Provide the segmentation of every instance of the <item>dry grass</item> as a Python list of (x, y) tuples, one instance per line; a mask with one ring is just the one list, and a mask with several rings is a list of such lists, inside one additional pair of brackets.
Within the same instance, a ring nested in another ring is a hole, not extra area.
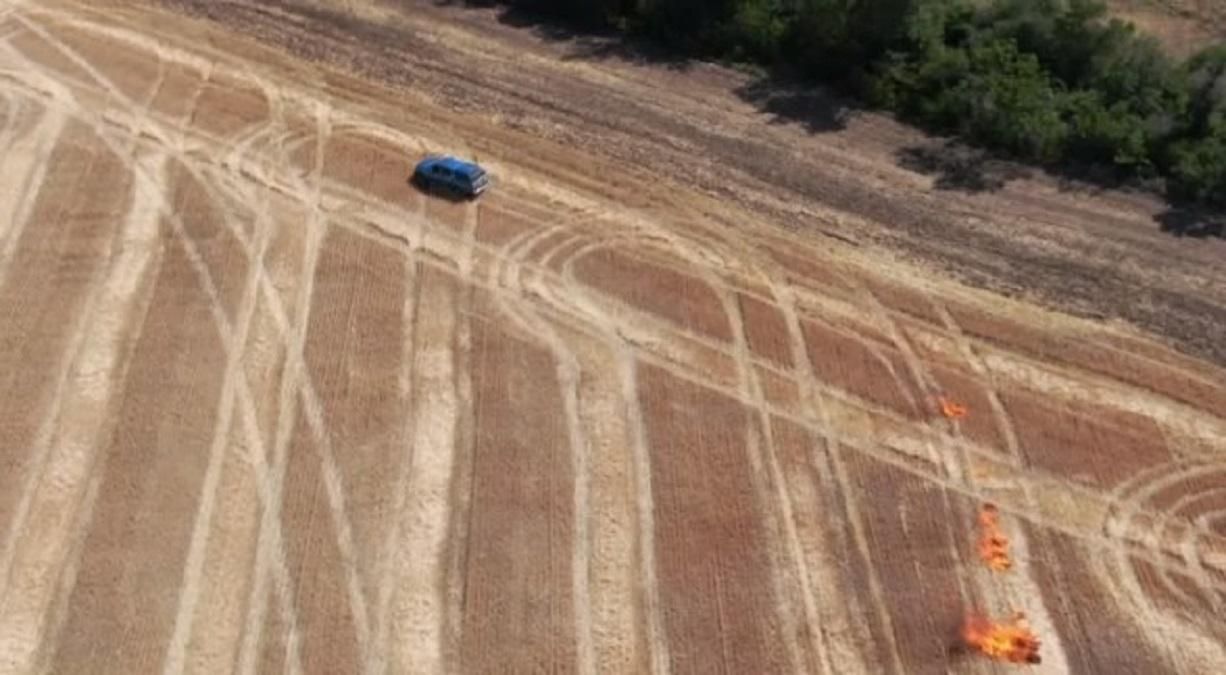
[(1178, 58), (1184, 58), (1213, 43), (1219, 43), (1226, 39), (1226, 4), (1216, 0), (1109, 0), (1108, 4), (1113, 15), (1136, 25), (1141, 32), (1151, 35), (1158, 39), (1167, 51)]

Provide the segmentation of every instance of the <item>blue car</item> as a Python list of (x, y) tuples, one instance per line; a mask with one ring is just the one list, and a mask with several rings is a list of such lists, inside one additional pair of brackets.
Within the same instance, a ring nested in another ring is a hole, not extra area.
[(419, 162), (414, 171), (412, 180), (420, 186), (428, 189), (438, 187), (469, 198), (478, 196), (489, 187), (488, 174), (479, 165), (449, 156), (431, 155)]

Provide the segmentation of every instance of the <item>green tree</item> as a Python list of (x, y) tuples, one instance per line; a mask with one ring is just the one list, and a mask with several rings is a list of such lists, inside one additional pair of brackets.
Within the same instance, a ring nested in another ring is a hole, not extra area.
[(1226, 208), (1226, 127), (1206, 137), (1194, 140), (1183, 140), (1176, 143), (1173, 149), (1174, 162), (1171, 170), (1170, 187), (1173, 197)]
[(1188, 63), (1189, 103), (1183, 136), (1171, 148), (1170, 188), (1174, 196), (1226, 208), (1226, 44), (1200, 53)]
[(1167, 176), (1172, 195), (1220, 205), (1226, 200), (1226, 45), (1208, 50), (1180, 66), (1128, 24), (1110, 18), (1102, 0), (504, 0), (510, 4), (591, 25), (611, 25), (644, 34), (685, 54), (743, 60), (779, 66), (850, 88), (870, 101), (919, 123), (1019, 157), (1048, 163), (1067, 161), (1113, 167), (1120, 175)]
[(1044, 161), (1054, 161), (1062, 157), (1068, 132), (1067, 125), (1060, 115), (1061, 94), (1033, 55), (1021, 53), (1012, 41), (996, 40), (985, 44), (972, 46), (967, 52), (967, 76), (943, 93), (933, 93), (946, 117), (954, 116), (959, 131), (973, 140), (990, 145), (995, 145), (1017, 156)]

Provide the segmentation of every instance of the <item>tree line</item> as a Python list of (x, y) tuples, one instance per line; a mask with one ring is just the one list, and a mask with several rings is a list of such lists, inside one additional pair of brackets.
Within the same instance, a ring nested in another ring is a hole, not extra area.
[(1210, 47), (1181, 63), (1167, 56), (1156, 42), (1127, 23), (1111, 18), (1099, 0), (505, 0), (502, 4), (551, 15), (590, 29), (613, 29), (642, 36), (686, 56), (734, 60), (783, 68), (802, 77), (837, 85), (866, 102), (933, 131), (948, 133), (1010, 157), (1051, 166), (1084, 167), (1118, 180), (1163, 179), (1171, 198), (1214, 208), (1226, 207), (1226, 44)]

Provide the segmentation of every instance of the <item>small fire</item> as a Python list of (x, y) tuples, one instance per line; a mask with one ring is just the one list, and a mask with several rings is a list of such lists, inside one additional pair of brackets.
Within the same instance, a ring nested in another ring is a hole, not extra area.
[(986, 617), (975, 615), (968, 618), (963, 629), (963, 636), (968, 644), (983, 654), (997, 661), (1012, 663), (1041, 664), (1041, 658), (1039, 654), (1040, 642), (1021, 612), (1017, 612), (1009, 622), (997, 623)]
[(966, 417), (968, 410), (966, 406), (944, 396), (938, 398), (942, 414), (949, 419), (960, 419)]
[(1012, 565), (1008, 550), (1009, 543), (1008, 539), (1001, 531), (999, 525), (999, 513), (996, 505), (988, 503), (984, 505), (979, 514), (979, 524), (981, 532), (979, 543), (979, 551), (981, 558), (990, 569), (1000, 572), (1008, 570)]

